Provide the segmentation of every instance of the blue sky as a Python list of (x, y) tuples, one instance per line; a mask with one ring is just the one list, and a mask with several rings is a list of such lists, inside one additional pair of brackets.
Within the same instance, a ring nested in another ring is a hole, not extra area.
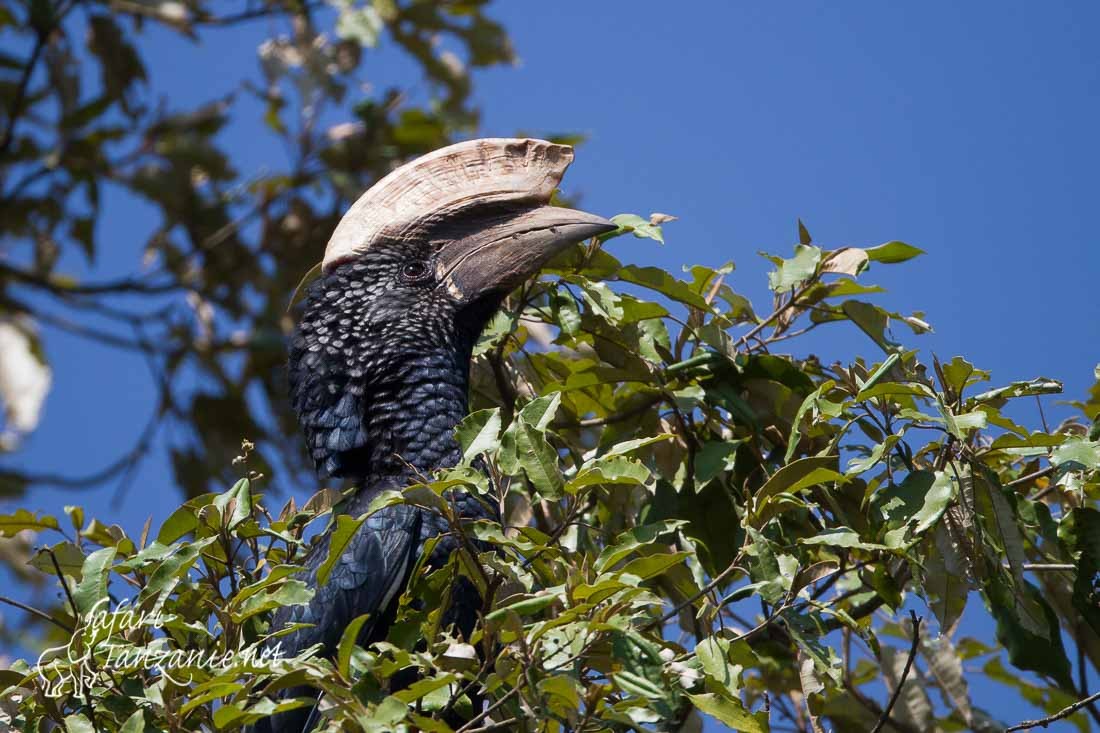
[[(601, 214), (661, 211), (681, 217), (666, 228), (667, 246), (632, 239), (616, 241), (616, 255), (637, 263), (677, 269), (681, 264), (737, 262), (732, 287), (765, 304), (767, 264), (755, 251), (790, 252), (800, 216), (822, 246), (871, 245), (898, 238), (925, 249), (928, 255), (899, 268), (878, 268), (870, 277), (890, 290), (879, 302), (902, 311), (923, 310), (936, 333), (916, 339), (902, 329), (902, 340), (945, 358), (963, 353), (1000, 383), (1042, 375), (1064, 380), (1068, 398), (1083, 396), (1100, 355), (1100, 326), (1093, 289), (1100, 276), (1094, 218), (1100, 166), (1100, 56), (1092, 36), (1100, 21), (1096, 3), (745, 3), (513, 2), (490, 11), (507, 26), (522, 60), (518, 67), (480, 71), (475, 82), (486, 135), (575, 130), (589, 135), (565, 181), (567, 192), (582, 194), (585, 208)], [(21, 468), (75, 474), (91, 472), (131, 445), (151, 410), (152, 388), (141, 362), (50, 331), (46, 346), (56, 374), (43, 425), (20, 454), (4, 458)], [(167, 33), (152, 32), (144, 44), (159, 88), (173, 90), (173, 103), (185, 106), (230, 89), (241, 69), (257, 77), (255, 48), (265, 29), (261, 26), (212, 35), (202, 48)], [(167, 458), (161, 451), (145, 464), (120, 513), (107, 508), (112, 486), (83, 494), (44, 490), (31, 503), (51, 511), (75, 500), (137, 532), (148, 514), (160, 520), (174, 501)], [(99, 276), (132, 267), (155, 217), (146, 207), (115, 194), (107, 196)], [(246, 106), (225, 139), (238, 149), (245, 177), (282, 164), (282, 148), (253, 132), (260, 115)], [(829, 360), (874, 351), (864, 336), (844, 328), (820, 331), (799, 348)], [(1032, 714), (1006, 687), (975, 688), (976, 702), (1011, 722)], [(367, 78), (409, 80), (409, 63), (384, 47), (366, 59)], [(966, 632), (992, 637), (974, 598)], [(1048, 417), (1070, 414), (1047, 400)], [(1033, 406), (1017, 416), (1037, 424)]]

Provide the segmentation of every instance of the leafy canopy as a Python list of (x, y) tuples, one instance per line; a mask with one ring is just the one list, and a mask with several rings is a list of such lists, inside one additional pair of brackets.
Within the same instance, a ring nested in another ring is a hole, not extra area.
[[(240, 479), (229, 491), (192, 497), (159, 527), (136, 538), (70, 510), (69, 522), (24, 511), (0, 519), (1, 531), (65, 535), (36, 556), (34, 566), (64, 578), (73, 605), (51, 610), (47, 638), (63, 645), (73, 629), (92, 662), (91, 695), (48, 698), (36, 692), (76, 671), (70, 655), (58, 654), (35, 668), (21, 661), (1, 676), (7, 714), (18, 725), (49, 720), (76, 730), (206, 729), (232, 730), (303, 701), (277, 699), (276, 691), (304, 682), (325, 691), (324, 722), (333, 729), (448, 731), (446, 713), (466, 710), (476, 689), (491, 705), (468, 729), (497, 724), (516, 730), (673, 730), (700, 716), (746, 732), (775, 729), (871, 730), (882, 717), (889, 731), (1003, 730), (1007, 722), (972, 701), (968, 688), (976, 674), (1004, 684), (1052, 714), (1084, 695), (1074, 665), (1097, 666), (1100, 442), (1085, 420), (1036, 431), (1018, 424), (1001, 411), (1011, 400), (1059, 392), (1051, 378), (991, 387), (988, 374), (961, 358), (924, 364), (891, 325), (920, 333), (929, 329), (921, 318), (888, 312), (865, 299), (880, 289), (863, 282), (869, 268), (909, 260), (920, 252), (902, 243), (827, 251), (813, 244), (805, 230), (792, 258), (774, 257), (772, 312), (761, 316), (729, 284), (731, 268), (687, 267), (685, 277), (619, 262), (596, 241), (579, 245), (512, 296), (476, 348), (472, 412), (457, 430), (465, 461), (402, 491), (385, 492), (370, 509), (404, 501), (443, 515), (463, 547), (441, 570), (416, 569), (386, 641), (363, 649), (354, 644), (361, 619), (347, 628), (335, 659), (258, 660), (246, 652), (272, 632), (265, 618), (274, 607), (307, 601), (311, 593), (295, 575), (313, 528), (329, 524), (335, 552), (364, 518), (330, 514), (340, 493), (326, 488), (300, 508), (292, 499), (276, 514), (263, 506), (263, 480)], [(775, 353), (788, 338), (836, 322), (863, 330), (882, 356), (833, 365)], [(231, 656), (225, 666), (109, 670), (108, 649), (153, 647)], [(459, 639), (439, 622), (456, 577), (468, 577), (486, 598), (483, 617), (471, 639)], [(160, 620), (124, 634), (90, 630), (86, 613), (110, 593), (160, 613)], [(504, 507), (502, 523), (456, 517), (445, 493), (460, 486)], [(979, 595), (996, 623), (995, 639), (962, 638), (956, 625)], [(411, 666), (420, 674), (415, 685), (395, 691), (387, 683), (395, 672)], [(627, 223), (614, 235), (661, 236), (658, 225)], [(1100, 381), (1080, 408), (1087, 418), (1100, 411)], [(1068, 719), (1088, 731), (1088, 708)], [(888, 689), (901, 691), (888, 711)], [(1064, 637), (1080, 652), (1072, 662)]]

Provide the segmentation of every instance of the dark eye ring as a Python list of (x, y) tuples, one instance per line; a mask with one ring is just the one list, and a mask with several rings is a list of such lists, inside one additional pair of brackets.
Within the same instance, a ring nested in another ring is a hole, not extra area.
[(431, 270), (427, 262), (417, 260), (408, 262), (402, 265), (401, 270), (401, 277), (407, 282), (419, 282), (424, 280), (431, 276)]

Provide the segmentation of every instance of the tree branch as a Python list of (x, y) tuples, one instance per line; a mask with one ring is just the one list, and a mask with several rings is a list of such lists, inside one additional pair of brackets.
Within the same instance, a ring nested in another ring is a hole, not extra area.
[(1004, 488), (1013, 488), (1030, 482), (1034, 480), (1048, 476), (1056, 471), (1056, 466), (1049, 466), (1049, 467), (1027, 474), (1004, 484)]
[(735, 570), (744, 570), (739, 566), (740, 554), (728, 567), (701, 589), (658, 619), (651, 622), (644, 628), (649, 629), (663, 625), (674, 618), (683, 610), (704, 596), (724, 582)]
[(1015, 731), (1027, 730), (1038, 727), (1046, 728), (1051, 723), (1066, 718), (1081, 709), (1100, 699), (1100, 692), (1096, 692), (1088, 697), (1078, 701), (1072, 704), (1052, 715), (1041, 719), (1031, 720), (1027, 720), (1005, 729), (1005, 733), (1011, 733)]
[(748, 332), (741, 336), (735, 344), (735, 349), (745, 345), (765, 328), (793, 306), (810, 288), (818, 282), (817, 277), (811, 277), (795, 292), (787, 302), (775, 310), (763, 321)]
[(51, 622), (70, 634), (73, 634), (73, 629), (67, 625), (41, 610), (5, 596), (0, 596), (0, 602), (7, 604), (25, 611), (42, 619)]
[(23, 69), (16, 91), (8, 110), (8, 117), (2, 139), (0, 139), (0, 155), (6, 154), (14, 138), (15, 126), (20, 115), (26, 98), (26, 93), (31, 77), (43, 50), (49, 33), (48, 29), (37, 29), (36, 38), (29, 58)]
[(923, 618), (916, 615), (914, 611), (909, 610), (913, 626), (911, 648), (901, 675), (890, 699), (879, 718), (871, 733), (880, 733), (885, 725), (889, 720), (891, 712), (899, 697), (903, 686), (912, 668), (919, 644), (920, 636), (920, 626)]
[(122, 293), (155, 294), (163, 294), (182, 289), (181, 284), (173, 283), (153, 284), (130, 278), (89, 284), (69, 283), (40, 275), (0, 262), (0, 274), (31, 287), (58, 295), (96, 295)]

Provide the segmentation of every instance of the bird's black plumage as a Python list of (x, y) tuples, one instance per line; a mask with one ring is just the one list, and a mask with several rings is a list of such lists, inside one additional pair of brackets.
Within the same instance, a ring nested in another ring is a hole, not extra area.
[[(567, 245), (616, 228), (612, 222), (581, 212), (546, 205), (572, 156), (570, 148), (532, 140), (486, 140), (463, 143), (434, 152), (384, 178), (355, 204), (338, 226), (326, 251), (325, 274), (309, 288), (290, 347), (289, 376), (292, 404), (320, 474), (352, 481), (355, 490), (336, 511), (362, 515), (381, 490), (404, 488), (439, 468), (457, 464), (461, 454), (452, 432), (467, 412), (470, 360), (476, 339), (507, 293)], [(276, 641), (291, 656), (317, 643), (330, 654), (352, 619), (370, 613), (358, 642), (367, 643), (384, 638), (395, 611), (395, 601), (429, 538), (440, 537), (426, 562), (440, 568), (459, 547), (444, 519), (429, 510), (401, 504), (371, 514), (344, 549), (325, 584), (317, 584), (318, 569), (327, 557), (329, 536), (323, 536), (306, 558), (304, 580), (316, 593), (308, 604), (279, 609), (272, 620), (272, 631), (290, 624), (307, 624)], [(441, 620), (468, 639), (482, 603), (473, 585), (460, 577)], [(448, 497), (462, 519), (495, 518), (496, 507), (457, 489)], [(310, 710), (289, 712), (257, 725), (260, 732), (296, 733), (313, 724)]]
[[(461, 456), (452, 431), (466, 413), (470, 354), (484, 323), (499, 304), (500, 294), (490, 293), (463, 308), (433, 277), (429, 244), (403, 242), (372, 251), (370, 256), (343, 264), (311, 286), (290, 348), (289, 371), (292, 403), (320, 473), (353, 480), (357, 489), (339, 510), (352, 515), (362, 514), (380, 491), (406, 487), (437, 468), (455, 464)], [(329, 553), (325, 536), (307, 557), (304, 580), (316, 593), (308, 605), (281, 608), (272, 619), (272, 630), (291, 624), (312, 624), (281, 638), (282, 652), (289, 656), (318, 643), (333, 650), (349, 621), (364, 613), (373, 614), (361, 633), (361, 644), (382, 638), (391, 619), (394, 603), (427, 538), (448, 533), (441, 516), (415, 506), (397, 505), (377, 511), (366, 520), (338, 560), (326, 584), (317, 584), (317, 570)], [(468, 637), (476, 620), (479, 600), (471, 585), (461, 583), (443, 620)], [(472, 495), (457, 491), (453, 498), (460, 515), (470, 519), (494, 517), (495, 509)], [(270, 729), (260, 725), (259, 731), (301, 731), (310, 711), (279, 715)], [(457, 548), (455, 538), (444, 535), (428, 560), (429, 567), (441, 565)]]

